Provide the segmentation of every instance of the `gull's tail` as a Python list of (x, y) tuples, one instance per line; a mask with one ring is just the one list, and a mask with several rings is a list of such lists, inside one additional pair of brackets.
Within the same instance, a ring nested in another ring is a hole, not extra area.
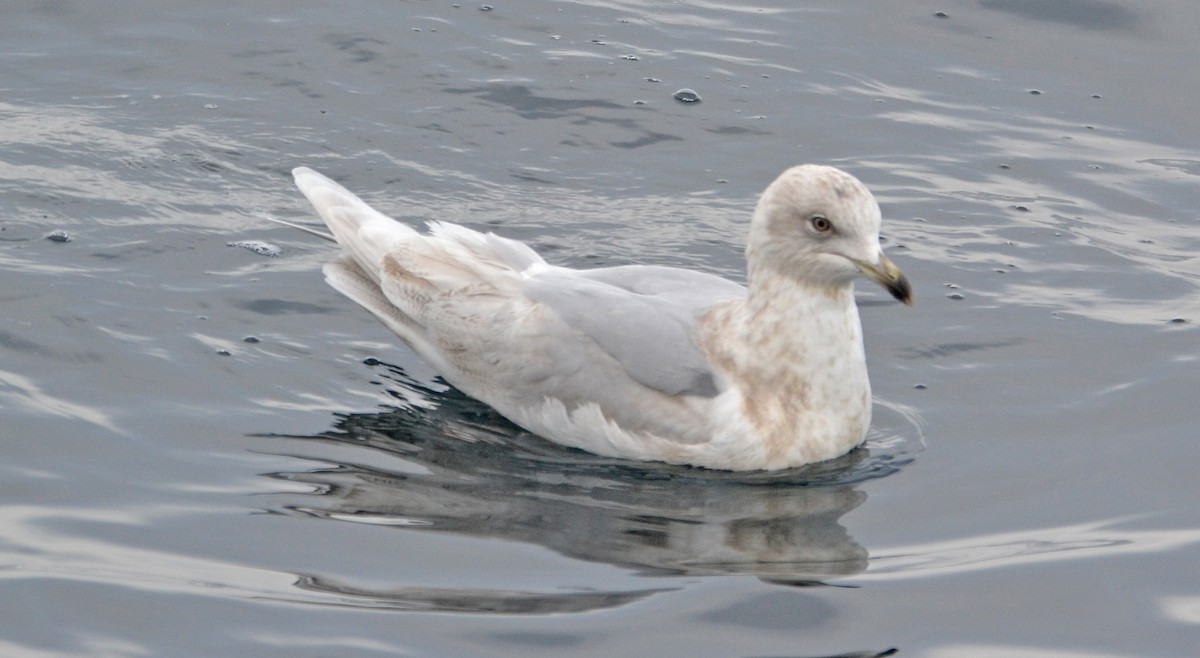
[(332, 233), (336, 241), (345, 248), (353, 260), (375, 283), (379, 283), (384, 256), (401, 242), (420, 237), (416, 231), (375, 210), (341, 185), (309, 168), (299, 167), (292, 171), (296, 185), (312, 204)]
[(522, 273), (532, 267), (544, 264), (544, 260), (525, 244), (445, 222), (429, 222), (430, 233), (423, 234), (379, 212), (334, 181), (304, 166), (292, 171), (296, 183), (332, 232), (333, 239), (345, 249), (342, 257), (324, 266), (327, 283), (371, 312), (444, 374), (449, 369), (433, 335), (440, 323), (433, 315), (446, 313), (448, 298), (470, 296), (475, 313), (511, 303), (520, 294)]

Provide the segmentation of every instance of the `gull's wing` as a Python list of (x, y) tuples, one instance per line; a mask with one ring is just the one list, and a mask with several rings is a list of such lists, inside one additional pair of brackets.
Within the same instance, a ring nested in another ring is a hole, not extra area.
[(624, 266), (592, 270), (574, 270), (556, 267), (539, 267), (527, 272), (523, 286), (526, 296), (551, 308), (572, 327), (592, 339), (604, 351), (618, 361), (631, 378), (646, 386), (671, 395), (714, 396), (717, 392), (711, 366), (697, 346), (695, 332), (698, 315), (718, 302), (746, 296), (742, 286), (716, 276), (682, 269), (652, 266)]

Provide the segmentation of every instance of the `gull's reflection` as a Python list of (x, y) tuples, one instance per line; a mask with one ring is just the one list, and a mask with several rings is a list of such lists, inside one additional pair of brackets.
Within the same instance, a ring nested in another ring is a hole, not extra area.
[(670, 591), (662, 588), (625, 591), (584, 591), (553, 593), (455, 588), (407, 587), (379, 589), (339, 582), (335, 579), (303, 574), (295, 585), (301, 589), (336, 597), (326, 605), (342, 605), (355, 608), (453, 613), (518, 615), (527, 614), (559, 614), (592, 611), (622, 606), (664, 591)]
[[(878, 437), (841, 459), (778, 473), (725, 473), (703, 469), (609, 459), (557, 446), (519, 429), (485, 406), (451, 389), (435, 393), (394, 368), (386, 367), (387, 388), (405, 406), (385, 413), (342, 415), (333, 430), (308, 439), (367, 447), (388, 453), (388, 470), (358, 463), (335, 463), (327, 468), (272, 475), (314, 485), (321, 495), (315, 504), (291, 507), (288, 511), (341, 520), (537, 543), (570, 557), (633, 568), (645, 573), (691, 575), (745, 574), (777, 582), (799, 584), (858, 573), (867, 567), (867, 553), (840, 523), (840, 518), (867, 498), (854, 483), (893, 472), (912, 458)], [(524, 594), (498, 603), (492, 595), (482, 606), (491, 609), (522, 608), (539, 603)], [(307, 576), (303, 588), (388, 598), (385, 593), (347, 592), (340, 586)], [(638, 598), (651, 592), (619, 593), (590, 602), (601, 607), (620, 604), (623, 595)], [(579, 609), (580, 601), (540, 600), (544, 604)], [(420, 602), (434, 607), (444, 591), (425, 595)], [(465, 604), (457, 598), (451, 607), (461, 610)], [(402, 597), (412, 606), (412, 591)]]

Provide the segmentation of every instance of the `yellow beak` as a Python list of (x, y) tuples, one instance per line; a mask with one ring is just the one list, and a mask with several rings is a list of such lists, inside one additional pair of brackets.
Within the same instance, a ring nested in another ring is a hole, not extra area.
[(862, 261), (853, 261), (868, 278), (882, 286), (898, 300), (910, 306), (914, 303), (911, 285), (901, 270), (885, 255), (881, 253), (878, 264), (873, 264)]

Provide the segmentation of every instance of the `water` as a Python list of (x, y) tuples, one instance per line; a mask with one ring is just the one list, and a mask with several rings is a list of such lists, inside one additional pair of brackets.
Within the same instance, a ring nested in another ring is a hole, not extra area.
[[(365, 3), (331, 9), (270, 2), (247, 6), (9, 3), (0, 30), (0, 451), (0, 654), (7, 656), (581, 655), (812, 656), (897, 649), (900, 656), (1016, 655), (1193, 656), (1200, 632), (1197, 400), (1200, 216), (1194, 206), (1200, 169), (1193, 3), (1072, 2), (939, 4), (554, 3)], [(884, 209), (886, 248), (916, 285), (917, 307), (906, 309), (865, 285), (859, 291), (878, 415), (868, 446), (836, 462), (775, 476), (722, 474), (602, 459), (550, 446), (446, 388), (375, 321), (320, 282), (328, 244), (264, 220), (314, 221), (286, 172), (303, 163), (336, 177), (383, 210), (411, 221), (436, 216), (528, 241), (555, 262), (583, 266), (638, 262), (682, 265), (739, 278), (746, 217), (757, 193), (783, 168), (806, 160), (844, 166), (874, 189)], [(685, 105), (671, 95), (685, 87), (705, 100)]]

